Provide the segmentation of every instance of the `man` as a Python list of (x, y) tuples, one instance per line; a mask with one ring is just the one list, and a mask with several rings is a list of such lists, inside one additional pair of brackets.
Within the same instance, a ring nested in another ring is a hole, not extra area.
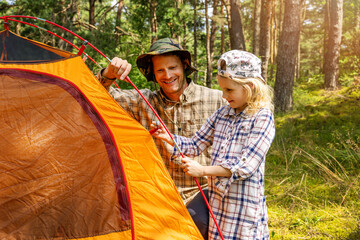
[[(190, 137), (199, 129), (209, 116), (226, 103), (222, 98), (222, 91), (207, 88), (193, 83), (188, 76), (192, 73), (197, 70), (191, 66), (191, 56), (189, 51), (183, 49), (175, 40), (168, 38), (158, 40), (151, 45), (148, 53), (140, 55), (136, 61), (138, 68), (148, 81), (154, 81), (160, 86), (159, 90), (153, 91), (146, 89), (141, 90), (142, 93), (154, 108), (161, 118), (171, 133)], [(135, 119), (142, 124), (145, 128), (149, 129), (151, 123), (158, 120), (155, 115), (140, 96), (135, 90), (124, 90), (112, 88), (111, 85), (116, 78), (123, 80), (127, 76), (131, 69), (131, 65), (125, 60), (118, 58), (114, 58), (109, 65), (98, 74), (98, 78), (103, 85), (120, 105)], [(192, 176), (185, 175), (179, 164), (181, 159), (171, 159), (173, 148), (168, 144), (158, 139), (154, 139), (157, 146), (167, 168), (185, 204), (192, 200), (199, 190)], [(210, 165), (210, 154), (206, 152), (199, 156), (196, 160), (203, 165)], [(207, 186), (207, 178), (197, 178), (202, 188)]]

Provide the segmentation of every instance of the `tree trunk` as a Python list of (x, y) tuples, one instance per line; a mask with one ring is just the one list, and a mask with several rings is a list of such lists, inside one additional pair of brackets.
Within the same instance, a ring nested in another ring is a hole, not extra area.
[[(221, 54), (224, 54), (225, 52), (225, 30), (224, 23), (225, 22), (221, 21)], [(224, 4), (222, 0), (221, 3), (220, 13), (223, 18), (224, 16)]]
[(270, 56), (270, 32), (271, 12), (271, 8), (272, 0), (262, 0), (261, 17), (260, 21), (261, 23), (261, 32), (260, 55), (262, 62), (262, 75), (264, 79), (267, 79), (268, 64)]
[(323, 45), (323, 54), (322, 69), (322, 73), (325, 74), (325, 62), (327, 51), (326, 47), (328, 43), (327, 40), (328, 42), (329, 24), (330, 20), (329, 1), (331, 0), (325, 0), (324, 11), (324, 17), (323, 26), (324, 30)]
[[(95, 1), (97, 0), (89, 0), (89, 24), (93, 26), (95, 25)], [(89, 28), (90, 32), (92, 29), (90, 26)]]
[[(183, 39), (182, 44), (183, 48), (187, 49), (187, 23), (184, 19), (183, 24), (183, 30), (182, 35), (183, 33)], [(181, 4), (183, 4), (183, 1), (181, 1)]]
[(302, 0), (285, 0), (285, 11), (284, 15), (283, 28), (280, 35), (279, 44), (278, 54), (277, 59), (277, 71), (275, 84), (274, 88), (275, 96), (275, 104), (276, 110), (282, 112), (287, 111), (291, 109), (293, 104), (293, 100), (292, 96), (295, 72), (298, 44), (300, 37), (300, 26), (301, 4)]
[[(217, 28), (216, 23), (216, 19), (218, 14), (217, 11), (218, 4), (218, 0), (213, 0), (213, 16), (211, 19), (211, 27), (209, 41), (209, 48), (206, 50), (210, 52), (207, 55), (208, 64), (207, 65), (207, 71), (206, 86), (210, 88), (211, 88), (212, 82), (213, 64), (213, 60), (215, 44), (216, 32)], [(207, 4), (207, 0), (206, 0), (206, 4)], [(205, 15), (207, 16), (207, 12)], [(208, 25), (208, 21), (207, 19), (207, 23)]]
[(209, 25), (208, 6), (208, 0), (205, 0), (205, 16), (206, 34), (206, 58), (207, 62), (206, 79), (206, 85), (207, 87), (211, 87), (211, 82), (212, 74), (210, 71), (210, 65), (212, 65), (210, 57), (210, 36)]
[[(121, 26), (121, 16), (122, 10), (124, 6), (124, 0), (119, 0), (118, 5), (116, 17), (116, 26)], [(115, 31), (117, 32), (118, 31), (115, 27)]]
[(235, 49), (246, 50), (245, 44), (245, 40), (244, 36), (242, 23), (241, 16), (241, 5), (240, 0), (230, 0), (230, 12), (231, 22), (229, 30), (230, 36), (230, 41), (231, 49)]
[[(298, 49), (296, 61), (295, 79), (299, 79), (301, 76), (300, 72), (301, 68), (301, 45), (299, 40), (298, 45)], [(305, 22), (306, 12), (306, 1), (302, 0), (301, 14), (300, 23), (300, 34), (301, 36), (302, 27), (304, 20)]]
[(157, 0), (150, 0), (150, 17), (151, 35), (151, 43), (154, 43), (157, 39), (157, 21), (156, 14)]
[(253, 53), (258, 56), (260, 55), (260, 24), (261, 6), (261, 0), (255, 0), (254, 7), (253, 16)]
[[(231, 5), (230, 0), (221, 0), (225, 8), (226, 12), (227, 21), (228, 25), (228, 32), (231, 39), (230, 33), (231, 33), (232, 26), (231, 17)], [(229, 41), (227, 41), (227, 49), (232, 49), (231, 46), (231, 40)]]
[[(177, 12), (177, 16), (179, 16), (180, 15), (181, 9), (183, 6), (183, 0), (175, 0), (174, 3), (174, 8), (175, 8)], [(172, 36), (175, 40), (176, 38), (179, 43), (183, 42), (181, 40), (181, 32), (179, 29), (178, 31), (176, 27), (175, 26)], [(182, 22), (184, 20), (180, 18), (177, 19), (179, 19), (178, 21)]]
[(187, 36), (186, 38), (187, 34), (187, 28), (185, 20), (183, 23), (183, 39), (182, 44), (183, 48), (185, 48), (186, 50), (187, 46)]
[(329, 3), (330, 17), (328, 39), (326, 49), (326, 56), (324, 60), (325, 85), (325, 89), (330, 90), (336, 90), (339, 86), (338, 77), (339, 79), (339, 66), (340, 48), (342, 33), (343, 6), (343, 0), (330, 0)]
[(277, 10), (277, 2), (279, 2), (279, 0), (273, 0), (271, 15), (270, 33), (271, 35), (270, 40), (271, 38), (270, 45), (270, 64), (271, 62), (270, 69), (270, 79), (268, 76), (268, 80), (271, 81), (275, 78), (274, 75), (276, 71), (276, 64), (275, 66), (278, 47), (279, 27), (278, 17)]
[(279, 6), (279, 11), (280, 11), (278, 15), (278, 20), (279, 30), (283, 29), (282, 28), (283, 21), (284, 5), (284, 0), (278, 0), (280, 1)]
[(272, 9), (270, 29), (271, 37), (271, 41), (270, 60), (271, 64), (274, 64), (276, 60), (277, 50), (277, 35), (278, 37), (277, 28), (277, 24), (278, 26), (276, 15), (276, 1), (278, 0), (273, 0)]
[[(194, 7), (193, 5), (194, 11), (194, 42), (193, 65), (196, 69), (197, 67), (197, 0), (194, 0)], [(193, 81), (195, 83), (197, 83), (197, 72), (194, 72), (194, 76)]]
[(358, 1), (355, 5), (355, 29), (360, 29), (360, 4)]
[[(119, 33), (119, 32), (118, 28), (116, 28), (121, 26), (121, 16), (122, 10), (124, 6), (124, 0), (119, 0), (118, 5), (116, 17), (116, 22), (115, 29), (115, 33)], [(117, 42), (119, 42), (119, 38), (120, 39), (118, 34), (115, 35), (116, 41)]]
[[(67, 28), (72, 31), (76, 31), (74, 28), (74, 23), (76, 20), (77, 14), (79, 10), (78, 3), (74, 1), (68, 3), (67, 4), (65, 0), (61, 0), (58, 5), (59, 8), (57, 14), (56, 13), (58, 20), (58, 24)], [(58, 47), (63, 50), (68, 51), (70, 51), (74, 48), (72, 46), (61, 39), (56, 37), (53, 41), (54, 44), (57, 40), (58, 42)], [(75, 36), (64, 31), (61, 31), (60, 36), (70, 42), (73, 42)]]

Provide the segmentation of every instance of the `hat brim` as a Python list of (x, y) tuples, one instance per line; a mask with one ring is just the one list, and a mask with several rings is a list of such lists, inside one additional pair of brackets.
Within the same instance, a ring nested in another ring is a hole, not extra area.
[(164, 52), (155, 51), (144, 54), (141, 55), (137, 57), (136, 62), (137, 66), (142, 74), (145, 76), (148, 81), (157, 81), (154, 79), (154, 75), (152, 71), (152, 60), (151, 60), (153, 56), (161, 55), (170, 53), (176, 55), (177, 55), (181, 58), (184, 65), (185, 69), (184, 71), (186, 76), (188, 76), (192, 73), (197, 71), (197, 69), (191, 65), (191, 55), (189, 51), (185, 50), (173, 50), (169, 51), (162, 51)]

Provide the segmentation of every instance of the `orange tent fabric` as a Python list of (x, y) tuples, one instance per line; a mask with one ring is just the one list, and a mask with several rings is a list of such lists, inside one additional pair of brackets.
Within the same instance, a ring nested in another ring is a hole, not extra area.
[(12, 55), (13, 45), (6, 45), (9, 36), (38, 47), (39, 43), (23, 38), (6, 30), (1, 32), (0, 87), (0, 239), (95, 239), (99, 240), (116, 239), (203, 239), (193, 222), (176, 189), (163, 163), (150, 134), (121, 108), (101, 85), (79, 56), (46, 46), (40, 46), (55, 56), (25, 59)]

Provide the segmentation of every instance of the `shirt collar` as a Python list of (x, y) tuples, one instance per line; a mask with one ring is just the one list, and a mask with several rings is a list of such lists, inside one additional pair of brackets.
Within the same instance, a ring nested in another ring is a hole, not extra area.
[(248, 108), (247, 106), (243, 111), (240, 112), (239, 110), (232, 108), (228, 105), (226, 106), (225, 107), (225, 115), (228, 116), (234, 116), (238, 117), (247, 118), (250, 116), (246, 114), (246, 112)]
[(191, 101), (193, 98), (195, 94), (195, 84), (190, 79), (190, 83), (188, 80), (188, 86), (184, 91), (180, 98), (180, 101), (185, 102)]

